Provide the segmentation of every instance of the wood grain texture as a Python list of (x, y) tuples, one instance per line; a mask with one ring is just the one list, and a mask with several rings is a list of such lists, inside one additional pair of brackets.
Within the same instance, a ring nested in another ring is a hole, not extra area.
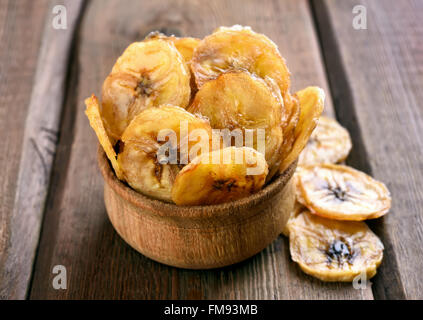
[(204, 206), (181, 206), (152, 199), (133, 190), (117, 178), (102, 147), (99, 147), (98, 156), (99, 166), (105, 181), (104, 192), (104, 199), (108, 215), (112, 224), (121, 237), (136, 250), (148, 257), (164, 264), (181, 268), (202, 270), (229, 266), (251, 257), (261, 251), (277, 238), (285, 226), (286, 218), (293, 211), (295, 200), (295, 193), (291, 180), (296, 168), (295, 162), (282, 174), (260, 191), (250, 196), (223, 204)]
[[(11, 231), (13, 222), (12, 215), (15, 199), (20, 158), (22, 151), (22, 143), (27, 109), (29, 103), (40, 43), (47, 7), (47, 1), (40, 1), (36, 4), (29, 1), (21, 2), (12, 1), (0, 1), (0, 125), (1, 145), (3, 151), (0, 155), (0, 166), (2, 170), (2, 176), (0, 180), (0, 299), (6, 299), (12, 296), (17, 296), (18, 292), (16, 286), (7, 286), (9, 275), (5, 267), (5, 261), (9, 251)], [(26, 235), (21, 235), (23, 239)]]
[[(30, 101), (27, 111), (22, 140), (20, 141), (15, 140), (22, 148), (18, 174), (16, 178), (16, 190), (13, 207), (6, 216), (6, 220), (2, 227), (1, 237), (4, 248), (1, 252), (0, 293), (3, 298), (20, 299), (25, 298), (28, 290), (34, 261), (49, 183), (49, 178), (54, 156), (59, 126), (62, 104), (64, 97), (64, 85), (68, 67), (68, 58), (74, 29), (81, 5), (81, 1), (69, 1), (65, 3), (67, 9), (68, 23), (68, 30), (55, 30), (52, 26), (50, 16), (43, 16), (44, 31), (35, 74)], [(29, 24), (26, 28), (32, 28)]]
[[(216, 26), (237, 24), (249, 25), (255, 30), (266, 34), (277, 43), (291, 70), (294, 90), (309, 85), (319, 85), (328, 91), (309, 8), (306, 1), (236, 1), (126, 1), (124, 6), (121, 1), (91, 1), (86, 11), (71, 64), (73, 68), (69, 84), (58, 149), (52, 177), (51, 192), (49, 196), (31, 294), (32, 299), (118, 298), (135, 299), (227, 299), (372, 299), (371, 289), (354, 290), (350, 284), (326, 284), (304, 275), (290, 259), (287, 239), (280, 237), (258, 255), (234, 266), (208, 271), (193, 271), (174, 268), (159, 264), (141, 255), (131, 248), (117, 235), (107, 218), (103, 198), (103, 181), (96, 163), (97, 140), (85, 117), (83, 100), (93, 92), (99, 93), (103, 81), (111, 69), (116, 59), (131, 42), (141, 39), (151, 31), (158, 30), (169, 33), (202, 37), (210, 33)], [(53, 266), (58, 264), (66, 266), (68, 274), (68, 290), (54, 290), (51, 285)], [(331, 110), (330, 98), (327, 107)]]
[(313, 1), (322, 40), (322, 44), (338, 118), (350, 130), (353, 140), (353, 151), (348, 163), (355, 167), (372, 174), (376, 178), (386, 183), (392, 193), (393, 203), (391, 212), (385, 218), (369, 223), (385, 243), (385, 257), (378, 274), (374, 279), (373, 291), (376, 299), (423, 299), (423, 284), (421, 280), (421, 271), (423, 267), (423, 223), (422, 219), (423, 195), (423, 168), (421, 159), (423, 155), (423, 142), (421, 131), (423, 124), (423, 24), (423, 3), (419, 1), (359, 1), (367, 10), (367, 30), (356, 30), (352, 27), (353, 9), (357, 1)]

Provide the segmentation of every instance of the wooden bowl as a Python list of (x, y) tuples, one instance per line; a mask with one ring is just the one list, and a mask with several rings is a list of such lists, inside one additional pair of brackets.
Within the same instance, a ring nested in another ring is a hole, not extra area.
[(264, 249), (281, 233), (287, 216), (293, 208), (295, 197), (293, 185), (290, 181), (296, 167), (296, 163), (292, 164), (285, 172), (259, 192), (248, 197), (228, 203), (206, 206), (179, 206), (150, 198), (135, 191), (124, 183), (117, 179), (104, 152), (100, 146), (98, 153), (98, 162), (105, 181), (104, 190), (104, 196), (107, 212), (111, 222), (118, 233), (128, 244), (144, 255), (152, 259), (165, 264), (178, 267), (192, 269), (207, 269), (227, 266), (249, 258)]

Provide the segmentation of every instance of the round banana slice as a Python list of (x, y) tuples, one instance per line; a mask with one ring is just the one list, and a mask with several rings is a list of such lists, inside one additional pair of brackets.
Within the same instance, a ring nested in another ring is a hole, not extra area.
[(200, 43), (201, 39), (190, 37), (184, 37), (168, 36), (158, 31), (154, 31), (146, 36), (145, 40), (151, 40), (160, 39), (170, 41), (175, 45), (176, 49), (180, 52), (186, 63), (190, 62), (192, 58), (194, 50), (198, 45)]
[(297, 262), (304, 272), (323, 281), (334, 281), (351, 282), (359, 275), (365, 275), (367, 280), (376, 274), (376, 270), (382, 261), (384, 246), (380, 240), (368, 227), (364, 222), (338, 221), (331, 220), (319, 217), (304, 211), (297, 216), (289, 221), (288, 226), (289, 230), (290, 250), (292, 259)]
[(186, 63), (190, 63), (191, 60), (193, 56), (194, 49), (198, 46), (201, 41), (201, 39), (189, 37), (184, 37), (180, 38), (176, 37), (170, 37), (170, 39), (174, 44), (177, 50), (180, 52), (184, 59)]
[(97, 97), (93, 94), (91, 97), (86, 99), (85, 102), (87, 108), (85, 112), (89, 120), (91, 126), (94, 130), (100, 143), (104, 150), (107, 156), (110, 161), (118, 179), (122, 180), (124, 179), (123, 174), (119, 165), (116, 158), (116, 153), (111, 143), (104, 126), (100, 113), (100, 108), (99, 103)]
[(323, 89), (316, 87), (308, 87), (297, 92), (296, 95), (298, 98), (300, 106), (300, 112), (298, 122), (295, 127), (293, 143), (292, 147), (288, 153), (283, 155), (282, 161), (279, 172), (284, 172), (289, 166), (292, 163), (297, 159), (299, 155), (306, 145), (309, 138), (317, 124), (319, 118), (324, 108), (324, 103), (325, 95)]
[(336, 120), (323, 116), (321, 116), (318, 123), (309, 140), (306, 146), (299, 156), (299, 165), (307, 165), (323, 163), (340, 163), (346, 159), (352, 147), (352, 144), (350, 136), (347, 130), (340, 125)]
[(123, 134), (120, 144), (120, 151), (118, 155), (118, 163), (128, 184), (136, 190), (148, 196), (170, 202), (172, 185), (182, 165), (188, 163), (190, 157), (193, 159), (203, 152), (209, 153), (211, 145), (211, 128), (208, 122), (191, 114), (182, 108), (168, 105), (151, 108), (145, 110), (134, 118)]
[[(190, 37), (185, 37), (167, 36), (164, 34), (157, 31), (153, 31), (147, 36), (145, 40), (160, 39), (172, 42), (175, 46), (182, 56), (189, 69), (190, 69), (190, 66), (193, 55), (194, 50), (198, 45), (200, 43), (201, 39)], [(191, 101), (195, 95), (198, 90), (195, 82), (195, 78), (191, 70), (189, 70), (190, 72)]]
[(289, 89), (290, 85), (290, 74), (284, 60), (281, 56), (277, 47), (270, 39), (263, 35), (253, 32), (250, 28), (237, 25), (231, 27), (221, 27), (217, 29), (210, 35), (204, 38), (195, 50), (193, 55), (191, 67), (195, 77), (198, 88), (201, 88), (204, 83), (215, 78), (222, 73), (234, 70), (245, 70), (263, 79), (269, 79), (275, 82), (284, 100), (286, 108), (290, 103)]
[[(263, 80), (251, 75), (246, 72), (230, 72), (219, 75), (215, 80), (209, 81), (203, 85), (196, 95), (194, 101), (188, 109), (189, 113), (200, 114), (208, 118), (213, 129), (228, 129), (231, 131), (235, 129), (242, 130), (244, 141), (242, 145), (235, 145), (238, 147), (243, 146), (252, 147), (257, 150), (264, 152), (266, 160), (268, 163), (270, 172), (275, 173), (279, 167), (281, 159), (280, 151), (283, 138), (281, 124), (281, 116), (282, 110), (280, 101), (276, 98)], [(246, 129), (251, 129), (250, 145), (247, 144), (248, 138), (247, 139)], [(263, 139), (259, 139), (259, 133), (257, 129), (262, 129)], [(236, 138), (231, 142), (236, 143)]]
[(172, 199), (178, 205), (207, 205), (223, 203), (239, 199), (250, 195), (260, 190), (265, 182), (268, 171), (268, 167), (263, 155), (251, 148), (243, 147), (239, 148), (235, 147), (227, 147), (207, 154), (203, 154), (197, 157), (180, 171), (175, 180), (172, 190)]
[(340, 220), (351, 220), (358, 221), (369, 219), (377, 218), (387, 213), (391, 206), (391, 199), (389, 191), (385, 185), (369, 176), (364, 173), (343, 165), (324, 164), (301, 167), (297, 172), (298, 176), (298, 182), (302, 198), (298, 198), (314, 214), (328, 218)]
[(115, 64), (110, 74), (104, 82), (102, 90), (102, 116), (109, 135), (113, 140), (118, 140), (128, 125), (135, 116), (147, 108), (164, 104), (177, 105), (184, 108), (188, 105), (190, 98), (190, 73), (185, 61), (172, 42), (159, 38), (146, 41), (132, 43), (124, 52)]
[(283, 138), (283, 142), (281, 148), (281, 153), (282, 157), (287, 156), (291, 151), (294, 145), (295, 139), (295, 131), (299, 121), (300, 117), (301, 108), (300, 107), (300, 102), (297, 95), (295, 94), (290, 97), (292, 97), (292, 101), (290, 113), (285, 121), (282, 122)]

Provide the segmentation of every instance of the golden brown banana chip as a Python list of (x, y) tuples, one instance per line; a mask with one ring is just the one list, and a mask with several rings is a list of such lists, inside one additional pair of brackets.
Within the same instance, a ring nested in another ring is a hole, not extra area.
[[(193, 55), (194, 50), (198, 45), (200, 43), (201, 39), (189, 37), (185, 37), (167, 36), (164, 34), (156, 31), (151, 33), (147, 36), (145, 40), (157, 39), (161, 39), (172, 42), (176, 48), (181, 54), (189, 69), (190, 69), (191, 60)], [(191, 70), (189, 70), (190, 74), (191, 99), (192, 100), (194, 98), (195, 94), (198, 90), (195, 82), (195, 78)]]
[(359, 275), (365, 275), (367, 280), (376, 274), (376, 270), (383, 258), (383, 245), (379, 238), (372, 232), (364, 222), (336, 221), (323, 218), (316, 216), (304, 211), (288, 222), (291, 258), (298, 263), (302, 270), (306, 273), (323, 281), (334, 281), (351, 282)]
[(239, 148), (235, 147), (227, 147), (227, 148), (216, 150), (210, 153), (200, 155), (182, 169), (178, 174), (172, 189), (172, 199), (178, 205), (207, 205), (223, 203), (236, 200), (250, 195), (260, 190), (265, 182), (268, 171), (267, 164), (263, 155), (251, 148), (243, 147)]
[(190, 63), (191, 59), (192, 59), (194, 50), (199, 44), (201, 40), (201, 39), (189, 37), (184, 37), (180, 38), (176, 37), (171, 37), (170, 39), (174, 44), (176, 48), (182, 55), (186, 63)]
[(184, 108), (188, 105), (190, 98), (190, 73), (185, 61), (172, 42), (159, 38), (146, 41), (132, 43), (124, 52), (115, 64), (110, 74), (104, 82), (102, 90), (102, 101), (103, 107), (102, 116), (109, 134), (114, 140), (118, 140), (128, 125), (135, 116), (147, 108), (164, 104), (176, 105)]
[(179, 38), (177, 37), (170, 37), (170, 39), (174, 44), (177, 49), (182, 55), (186, 63), (190, 70), (190, 77), (191, 97), (191, 101), (195, 96), (195, 95), (198, 90), (195, 80), (195, 78), (190, 68), (191, 62), (193, 55), (194, 49), (197, 47), (201, 40), (196, 38), (188, 37)]
[(145, 39), (146, 41), (150, 40), (159, 39), (170, 41), (175, 45), (176, 49), (180, 52), (186, 63), (190, 62), (192, 58), (194, 50), (198, 45), (200, 43), (201, 39), (190, 37), (184, 37), (168, 36), (158, 31), (154, 31), (147, 35)]
[[(172, 185), (181, 167), (181, 162), (188, 163), (189, 157), (188, 152), (194, 152), (193, 158), (200, 153), (209, 151), (211, 144), (211, 128), (208, 122), (191, 114), (182, 108), (168, 105), (146, 109), (134, 118), (123, 134), (118, 157), (118, 162), (129, 185), (136, 190), (148, 196), (170, 202)], [(192, 135), (196, 132), (203, 133), (203, 138), (206, 143), (206, 150), (193, 148), (200, 142)], [(161, 147), (168, 142), (169, 149), (160, 155)], [(171, 152), (175, 155), (174, 162), (170, 161), (164, 163), (164, 156), (171, 160)], [(186, 152), (182, 152), (184, 146), (186, 146)]]
[(286, 65), (285, 61), (281, 56), (277, 47), (270, 39), (263, 35), (252, 31), (250, 27), (244, 27), (238, 25), (231, 27), (221, 27), (217, 29), (210, 35), (204, 38), (195, 50), (193, 55), (191, 67), (195, 77), (198, 89), (206, 82), (215, 78), (222, 73), (235, 70), (245, 70), (263, 79), (273, 80), (276, 84), (285, 102), (285, 108), (290, 105), (289, 89), (290, 85), (290, 74)]
[(340, 220), (351, 220), (358, 221), (369, 219), (377, 218), (385, 214), (389, 211), (391, 204), (391, 199), (389, 191), (384, 184), (361, 172), (347, 166), (330, 164), (320, 164), (302, 167), (297, 171), (299, 187), (302, 197), (299, 199), (314, 214), (328, 218)]
[(281, 148), (281, 153), (282, 157), (288, 155), (292, 149), (294, 145), (295, 139), (295, 132), (300, 116), (301, 109), (299, 100), (297, 95), (295, 94), (291, 96), (292, 105), (291, 103), (290, 113), (287, 117), (286, 120), (282, 121), (283, 138), (283, 142)]
[(113, 167), (117, 177), (121, 180), (124, 178), (119, 165), (116, 158), (116, 154), (105, 129), (100, 113), (99, 103), (97, 98), (94, 94), (90, 98), (85, 99), (86, 108), (85, 112), (89, 120), (91, 126), (94, 130), (100, 143), (104, 150)]
[(301, 90), (296, 93), (300, 104), (300, 113), (297, 125), (296, 124), (294, 135), (294, 142), (292, 147), (288, 154), (284, 155), (280, 168), (280, 172), (284, 172), (289, 166), (289, 165), (295, 161), (305, 146), (316, 125), (324, 107), (324, 103), (325, 95), (323, 89), (316, 87), (308, 87), (302, 90)]
[(308, 165), (322, 163), (340, 163), (346, 159), (352, 147), (352, 143), (348, 131), (344, 128), (335, 120), (327, 117), (321, 116), (317, 125), (304, 149), (301, 153), (299, 159), (299, 165)]
[[(238, 147), (244, 145), (265, 153), (265, 158), (268, 163), (270, 172), (275, 173), (279, 167), (281, 159), (280, 149), (283, 140), (281, 124), (281, 115), (282, 111), (281, 102), (276, 98), (263, 80), (251, 75), (246, 72), (229, 72), (220, 75), (216, 79), (209, 81), (203, 85), (196, 95), (192, 104), (188, 109), (189, 112), (202, 115), (208, 118), (213, 129), (227, 129), (231, 130), (238, 129), (242, 130), (244, 140)], [(252, 129), (251, 134), (251, 139), (252, 145), (246, 145), (247, 138), (246, 129)], [(258, 133), (257, 129), (264, 129), (262, 130), (264, 140), (258, 141)]]
[[(307, 209), (303, 205), (297, 201), (295, 201), (292, 207), (292, 210), (288, 211), (285, 211), (282, 217), (283, 221), (282, 223), (283, 225), (282, 234), (287, 237), (289, 237), (289, 230), (288, 225), (290, 220), (291, 220), (297, 216), (303, 211)], [(289, 192), (295, 193), (295, 185), (292, 180), (290, 183), (290, 188), (292, 188), (293, 189)]]

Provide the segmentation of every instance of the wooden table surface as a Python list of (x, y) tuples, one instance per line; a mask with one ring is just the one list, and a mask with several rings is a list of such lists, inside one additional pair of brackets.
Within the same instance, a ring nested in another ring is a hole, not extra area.
[[(423, 1), (365, 0), (259, 0), (160, 1), (76, 0), (60, 1), (0, 0), (0, 129), (1, 143), (0, 166), (2, 170), (0, 181), (0, 299), (167, 299), (423, 299), (423, 137)], [(392, 194), (394, 207), (386, 217), (368, 223), (385, 244), (384, 260), (370, 287), (355, 290), (351, 284), (323, 283), (302, 273), (290, 259), (287, 239), (281, 236), (262, 252), (242, 263), (222, 269), (207, 271), (180, 270), (154, 262), (131, 249), (115, 232), (107, 217), (103, 200), (103, 181), (96, 162), (97, 141), (84, 114), (83, 100), (92, 93), (100, 94), (101, 85), (117, 58), (130, 43), (141, 39), (152, 30), (160, 30), (166, 33), (203, 37), (219, 25), (247, 24), (256, 31), (266, 34), (277, 43), (292, 73), (293, 91), (312, 84), (323, 87), (327, 94), (326, 113), (336, 117), (350, 131), (354, 146), (347, 163), (387, 183)], [(57, 290), (52, 287), (54, 265), (64, 265), (67, 271), (67, 290)], [(52, 27), (55, 5), (64, 5), (67, 13), (67, 30), (58, 30)], [(359, 3), (367, 10), (367, 29), (355, 30), (353, 7)]]

